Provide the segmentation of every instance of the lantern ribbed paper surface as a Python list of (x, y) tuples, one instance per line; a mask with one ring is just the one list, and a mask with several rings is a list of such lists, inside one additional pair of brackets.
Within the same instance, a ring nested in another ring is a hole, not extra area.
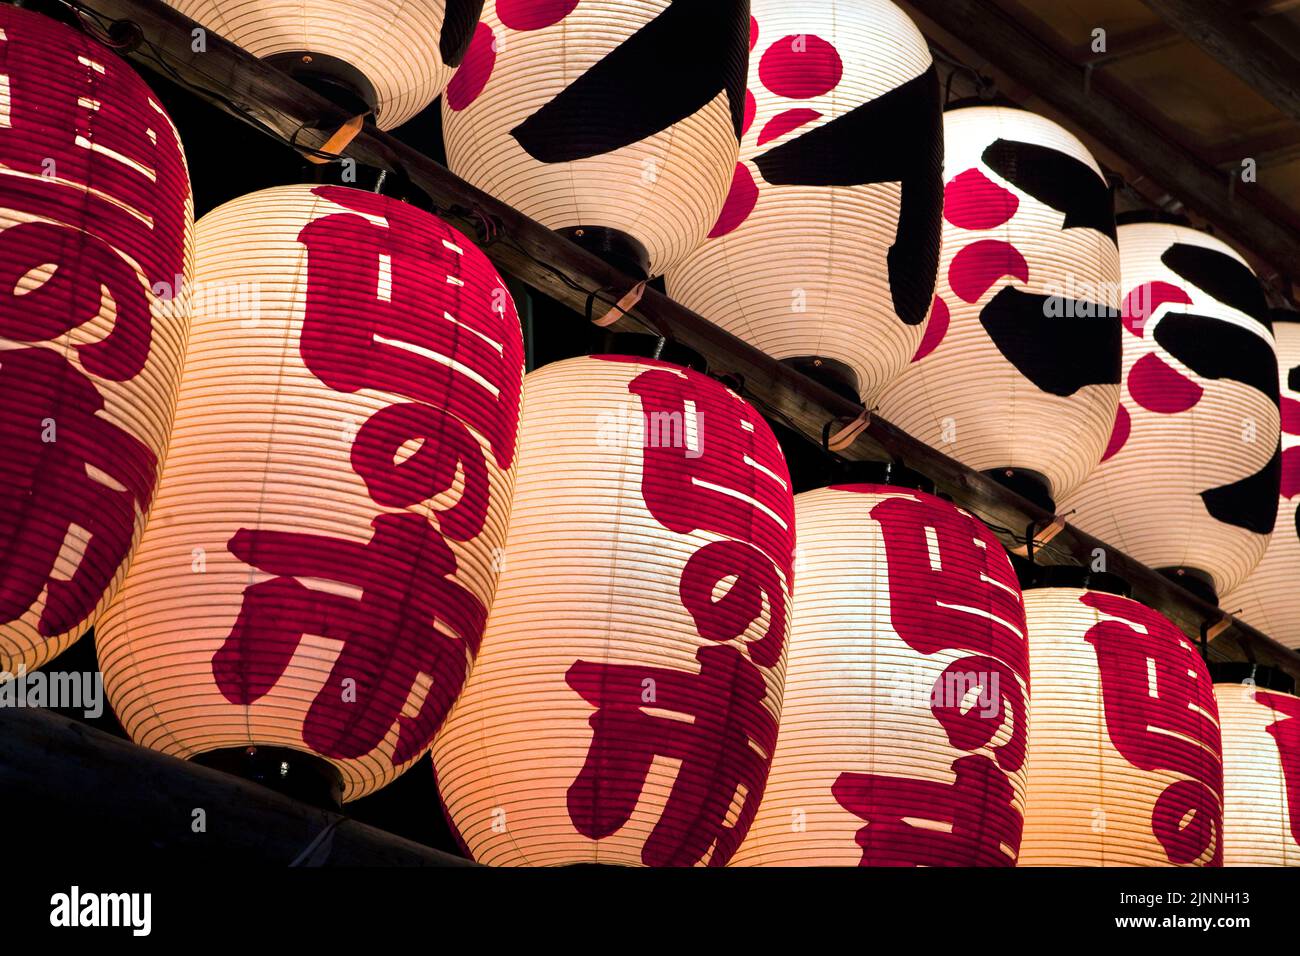
[(1076, 588), (1043, 588), (1025, 591), (1033, 681), (1026, 808), (1020, 866), (1122, 866), (1221, 865), (1223, 855), (1223, 769), (1217, 712), (1208, 670), (1187, 638), (1165, 617), (1128, 598)]
[(1231, 609), (1241, 609), (1237, 616), (1287, 646), (1300, 650), (1300, 590), (1295, 586), (1300, 577), (1300, 515), (1296, 510), (1300, 500), (1300, 324), (1293, 318), (1281, 322), (1278, 315), (1296, 315), (1274, 310), (1272, 326), (1278, 362), (1281, 415), (1281, 479), (1276, 523), (1263, 558), (1242, 584), (1222, 599), (1222, 606)]
[(726, 863), (744, 836), (762, 797), (779, 721), (794, 543), (793, 506), (785, 462), (773, 434), (758, 413), (723, 385), (703, 375), (653, 360), (600, 355), (569, 360), (532, 372), (525, 383), (519, 472), (502, 575), (479, 660), (433, 749), (439, 789), (449, 818), (477, 862), (494, 865), (611, 864), (666, 866)]
[(188, 174), (176, 130), (144, 82), (119, 58), (91, 38), (41, 15), (5, 5), (0, 8), (0, 113), (0, 365), (0, 679), (47, 663), (87, 629), (119, 586), (150, 509), (171, 425), (186, 338), (193, 257), (193, 208)]
[(1231, 683), (1214, 685), (1223, 738), (1224, 785), (1224, 865), (1229, 866), (1300, 866), (1300, 698), (1287, 694)]
[(423, 752), (456, 695), (479, 643), (506, 529), (522, 376), (522, 340), (513, 304), (491, 264), (468, 240), (434, 217), (396, 200), (339, 186), (287, 186), (250, 194), (213, 210), (198, 222), (196, 275), (201, 288), (169, 455), (154, 514), (128, 579), (95, 634), (113, 710), (136, 742), (180, 756), (249, 745), (288, 747), (326, 758), (340, 768), (348, 800), (384, 785)]
[(1220, 595), (1242, 582), (1263, 556), (1276, 516), (1279, 482), (1278, 369), (1262, 289), (1241, 257), (1219, 240), (1191, 228), (1167, 223), (1131, 223), (1119, 228), (1124, 290), (1124, 393), (1105, 458), (1084, 486), (1061, 502), (1061, 513), (1078, 509), (1073, 523), (1151, 567), (1188, 567), (1211, 575)]
[(716, 220), (733, 178), (743, 113), (748, 24), (745, 0), (560, 0), (543, 3), (488, 0), (464, 64), (446, 92), (443, 114), (448, 163), (452, 171), (551, 228), (592, 227), (616, 230), (643, 246), (650, 274), (659, 275), (701, 243)]
[(377, 98), (376, 123), (382, 130), (399, 126), (428, 106), (446, 87), (465, 54), (483, 0), (167, 0), (173, 8), (258, 57), (304, 52), (338, 58), (360, 71), (372, 85)]
[(778, 359), (825, 357), (847, 366), (863, 399), (869, 401), (906, 366), (920, 344), (933, 296), (941, 230), (943, 146), (938, 85), (925, 39), (905, 14), (888, 0), (754, 0), (746, 123), (731, 193), (706, 242), (666, 277), (670, 296)]
[(1120, 379), (1119, 265), (1110, 192), (1093, 157), (1073, 135), (1040, 115), (1002, 106), (971, 106), (944, 113), (944, 223), (937, 298), (924, 339), (909, 368), (881, 395), (880, 413), (912, 435), (977, 470), (1013, 468), (1034, 472), (1045, 478), (1056, 499), (1081, 483), (1101, 458), (1114, 418)]
[(927, 494), (877, 485), (852, 485), (807, 492), (795, 498), (799, 552), (796, 593), (780, 733), (763, 804), (734, 863), (760, 865), (1012, 865), (1019, 847), (1023, 807), (1029, 671), (1023, 608), (1015, 574), (996, 536), (970, 514)]

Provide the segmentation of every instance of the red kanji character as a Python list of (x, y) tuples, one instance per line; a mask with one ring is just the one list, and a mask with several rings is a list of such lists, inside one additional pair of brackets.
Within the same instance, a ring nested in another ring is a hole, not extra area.
[[(665, 427), (682, 435), (683, 441), (646, 441), (641, 492), (651, 513), (665, 528), (682, 535), (705, 529), (760, 548), (789, 580), (793, 560), (794, 520), (788, 473), (778, 442), (755, 410), (720, 383), (698, 373), (666, 365), (641, 372), (627, 387), (641, 399), (648, 432), (660, 435)], [(683, 440), (694, 431), (694, 443)]]
[[(473, 249), (462, 255), (446, 245), (465, 240), (438, 220), (404, 203), (346, 187), (320, 186), (314, 194), (365, 215), (338, 212), (314, 220), (302, 229), (298, 239), (308, 248), (308, 284), (300, 349), (305, 365), (330, 388), (349, 393), (365, 389), (383, 390), (448, 411), (487, 440), (500, 467), (507, 468), (514, 457), (522, 375), (522, 341), (513, 303), (487, 259)], [(386, 219), (382, 226), (366, 216)]]
[[(1023, 827), (1023, 819), (1013, 806), (1014, 793), (1004, 774), (984, 755), (970, 755), (956, 759), (951, 766), (957, 779), (951, 784), (881, 774), (841, 773), (832, 787), (832, 794), (841, 807), (866, 821), (868, 825), (858, 831), (856, 841), (863, 850), (860, 866), (1013, 866)], [(915, 825), (908, 820), (926, 820), (939, 827)]]
[(1277, 745), (1286, 788), (1291, 834), (1296, 843), (1300, 845), (1300, 699), (1288, 695), (1256, 690), (1255, 699), (1279, 715), (1279, 719), (1267, 727), (1267, 732), (1272, 735)]
[[(1016, 673), (1007, 665), (988, 656), (973, 655), (951, 662), (934, 684), (931, 709), (953, 745), (962, 750), (973, 751), (989, 744), (1009, 717), (1012, 731), (1005, 742), (993, 748), (998, 764), (1009, 773), (1018, 770), (1024, 765), (1027, 743), (1027, 700)], [(978, 688), (984, 704), (970, 705), (966, 697)], [(985, 705), (994, 701), (997, 707), (990, 709)]]
[[(131, 548), (137, 515), (150, 507), (158, 461), (153, 451), (129, 433), (98, 415), (105, 403), (93, 383), (56, 352), (42, 347), (0, 351), (0, 446), (6, 450), (0, 458), (0, 624), (17, 619), (28, 611), (48, 585), (47, 598), (36, 629), (45, 637), (64, 633), (86, 619), (94, 610)], [(90, 537), (74, 574), (65, 581), (50, 577), (71, 525), (84, 529)], [(88, 467), (103, 473), (108, 480), (93, 478)]]
[[(400, 730), (392, 761), (395, 766), (418, 755), (429, 743), (458, 694), (481, 639), (486, 613), (479, 599), (450, 578), (457, 565), (449, 546), (422, 516), (409, 514), (382, 514), (373, 520), (374, 535), (368, 545), (316, 535), (248, 529), (238, 530), (227, 546), (238, 559), (278, 577), (246, 587), (241, 610), (228, 638), (213, 659), (213, 672), (222, 694), (234, 704), (248, 704), (262, 697), (279, 681), (304, 635), (313, 634), (341, 642), (343, 647), (327, 681), (308, 710), (303, 727), (303, 740), (322, 755), (343, 759), (360, 757), (372, 751), (398, 721)], [(416, 717), (401, 714), (418, 674), (429, 675), (432, 684)], [(359, 599), (305, 587), (297, 577), (317, 578), (360, 588)]]
[[(183, 269), (187, 220), (188, 177), (179, 142), (163, 112), (129, 64), (90, 41), (70, 47), (65, 41), (64, 28), (41, 17), (10, 9), (3, 15), (4, 39), (0, 43), (0, 71), (7, 83), (7, 120), (0, 128), (0, 167), (13, 173), (4, 176), (5, 204), (42, 218), (74, 226), (108, 242), (140, 266), (149, 284), (172, 281)], [(62, 260), (76, 268), (76, 259)], [(61, 82), (47, 81), (53, 73)]]
[[(694, 866), (716, 844), (708, 865), (721, 866), (728, 861), (749, 829), (762, 797), (777, 735), (777, 722), (764, 703), (767, 688), (761, 673), (735, 646), (705, 646), (696, 653), (701, 669), (698, 675), (670, 669), (576, 661), (565, 675), (568, 685), (597, 709), (590, 719), (594, 733), (584, 766), (567, 793), (568, 812), (577, 831), (594, 840), (610, 836), (627, 824), (641, 796), (653, 759), (658, 755), (681, 762), (662, 812), (642, 850), (642, 861), (649, 866)], [(742, 806), (734, 826), (726, 826), (727, 812), (742, 793)], [(644, 708), (672, 711), (690, 720), (647, 714)]]
[[(691, 613), (698, 633), (710, 641), (724, 642), (738, 638), (761, 615), (765, 596), (770, 611), (767, 629), (761, 637), (747, 644), (751, 658), (760, 666), (773, 667), (779, 662), (786, 635), (786, 616), (785, 595), (777, 569), (768, 557), (752, 545), (734, 541), (712, 542), (701, 548), (689, 559), (682, 573), (679, 590), (683, 604)], [(717, 601), (713, 600), (714, 589), (721, 582), (730, 579), (733, 583)]]
[(999, 705), (995, 712), (972, 708), (963, 710), (960, 701), (937, 700), (932, 708), (954, 745), (969, 750), (991, 741), (1009, 714), (1013, 722), (1008, 740), (997, 749), (998, 763), (1010, 772), (1023, 766), (1027, 741), (1027, 693), (1029, 674), (1025, 614), (1014, 572), (992, 532), (978, 520), (955, 509), (910, 496), (894, 495), (875, 503), (870, 514), (880, 525), (887, 560), (891, 623), (900, 638), (920, 654), (931, 655), (951, 648), (974, 652), (974, 656), (950, 665), (939, 680), (945, 681), (954, 668), (978, 671), (988, 687), (996, 676)]
[(1141, 770), (1171, 770), (1192, 779), (1170, 785), (1161, 796), (1153, 815), (1153, 830), (1172, 863), (1190, 863), (1213, 847), (1210, 865), (1222, 865), (1222, 803), (1223, 783), (1221, 741), (1212, 686), (1203, 663), (1175, 625), (1162, 615), (1133, 601), (1108, 594), (1089, 592), (1080, 597), (1081, 602), (1109, 616), (1090, 627), (1084, 638), (1097, 653), (1106, 723), (1110, 739), (1125, 760)]
[[(463, 478), (461, 492), (455, 504), (439, 513), (439, 529), (454, 540), (469, 541), (482, 530), (489, 506), (490, 486), (482, 449), (463, 423), (441, 409), (413, 402), (387, 406), (373, 414), (359, 430), (351, 452), (352, 467), (363, 479), (373, 500), (386, 507), (407, 508), (452, 488), (460, 467)], [(397, 454), (403, 445), (419, 439), (419, 448), (399, 464)]]

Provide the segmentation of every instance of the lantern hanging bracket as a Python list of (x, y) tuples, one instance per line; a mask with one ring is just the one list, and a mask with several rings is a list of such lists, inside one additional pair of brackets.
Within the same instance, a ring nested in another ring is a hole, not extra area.
[[(832, 452), (839, 452), (849, 447), (868, 426), (871, 420), (871, 410), (864, 408), (862, 412), (854, 419), (846, 424), (841, 424), (843, 420), (832, 419), (823, 425), (822, 444), (824, 450)], [(832, 429), (837, 425), (841, 426), (833, 432)]]
[(1028, 559), (1030, 564), (1034, 563), (1034, 550), (1050, 543), (1065, 527), (1065, 517), (1058, 515), (1053, 515), (1051, 519), (1045, 523), (1035, 520), (1029, 523), (1024, 533), (1024, 544), (1013, 548), (1012, 552)]
[[(1226, 614), (1211, 622), (1208, 618), (1202, 621), (1199, 628), (1200, 640), (1200, 650), (1202, 658), (1208, 660), (1208, 647), (1229, 625), (1230, 619)], [(1246, 653), (1250, 653), (1249, 648)]]

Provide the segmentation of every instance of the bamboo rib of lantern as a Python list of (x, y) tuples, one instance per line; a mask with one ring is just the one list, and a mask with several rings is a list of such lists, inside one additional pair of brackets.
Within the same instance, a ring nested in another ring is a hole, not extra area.
[[(377, 130), (365, 128), (342, 151), (357, 163), (397, 172), (427, 194), (444, 220), (474, 236), (498, 268), (580, 313), (606, 314), (635, 281), (547, 228), (469, 184), (418, 151)], [(261, 130), (308, 149), (318, 149), (348, 117), (322, 97), (214, 34), (207, 34), (205, 53), (192, 50), (192, 31), (198, 26), (158, 0), (61, 0), (109, 19), (135, 22), (144, 40), (129, 49), (126, 55), (156, 70), (183, 81), (191, 92)], [(647, 289), (631, 311), (614, 319), (611, 329), (662, 334), (699, 352), (709, 363), (711, 373), (735, 375), (745, 397), (771, 418), (784, 422), (815, 442), (860, 418), (865, 409), (773, 359), (653, 289)], [(1210, 660), (1250, 660), (1278, 667), (1300, 680), (1300, 655), (1205, 602), (1115, 549), (1067, 524), (1037, 556), (1041, 563), (1056, 563), (1063, 552), (1078, 564), (1091, 565), (1099, 553), (1105, 555), (1105, 569), (1129, 581), (1134, 598), (1166, 615), (1197, 642), (1204, 626), (1211, 626)], [(1016, 530), (1047, 527), (1054, 516), (877, 417), (873, 417), (838, 454), (849, 460), (897, 459), (932, 478), (938, 491), (991, 524)], [(586, 290), (604, 290), (593, 304)]]

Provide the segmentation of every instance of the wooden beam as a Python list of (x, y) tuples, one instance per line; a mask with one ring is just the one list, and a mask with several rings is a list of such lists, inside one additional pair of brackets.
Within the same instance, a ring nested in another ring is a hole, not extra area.
[(257, 784), (151, 750), (42, 708), (0, 708), (0, 786), (6, 811), (8, 848), (40, 849), (44, 858), (53, 844), (69, 865), (110, 865), (114, 858), (149, 863), (149, 856), (195, 863), (289, 866), (474, 866), (471, 862), (350, 819), (341, 814), (298, 802)]
[[(590, 307), (589, 296), (600, 289), (605, 302), (616, 301), (635, 281), (383, 132), (367, 128), (345, 150), (359, 163), (398, 171), (428, 195), (442, 218), (474, 237), (499, 268), (580, 313)], [(317, 147), (345, 117), (325, 100), (211, 33), (204, 54), (191, 51), (190, 34), (194, 24), (158, 0), (78, 0), (80, 5), (113, 19), (134, 20), (149, 42), (136, 45), (128, 55), (183, 82), (203, 98), (286, 139)], [(775, 360), (651, 288), (612, 328), (662, 334), (702, 354), (715, 374), (727, 375), (761, 412), (820, 444), (825, 433), (865, 416), (863, 408)], [(1090, 122), (1103, 133), (1107, 122), (1116, 123), (1115, 135), (1134, 134), (1133, 149), (1146, 148), (1153, 171), (1176, 157), (1162, 139), (1111, 106), (1096, 113), (1099, 97), (1084, 97), (1069, 65), (1055, 57), (1046, 60), (1036, 41), (1028, 52), (1019, 51), (1018, 27), (1008, 33), (998, 10), (971, 0), (915, 0), (911, 5), (932, 10), (932, 18), (954, 24), (959, 33), (1028, 75), (1035, 88), (1048, 90), (1059, 80), (1059, 97), (1090, 113)], [(1033, 521), (1044, 527), (1053, 517), (984, 476), (920, 442), (881, 418), (871, 417), (856, 439), (838, 453), (849, 460), (899, 460), (932, 478), (939, 491), (994, 526), (1011, 530), (1002, 537), (1008, 545)], [(1098, 551), (1105, 552), (1108, 570), (1127, 578), (1137, 599), (1163, 612), (1194, 638), (1204, 623), (1219, 621), (1223, 614), (1112, 547), (1067, 525), (1041, 555), (1044, 563), (1090, 564)], [(1241, 622), (1232, 621), (1209, 648), (1213, 659), (1271, 662), (1300, 678), (1300, 656)], [(1235, 215), (1247, 233), (1286, 249), (1300, 276), (1300, 243), (1241, 209)], [(1221, 172), (1196, 168), (1180, 179), (1190, 197), (1211, 182), (1226, 195)]]
[[(1107, 50), (1103, 53), (1093, 52), (1091, 43), (1083, 43), (1074, 48), (1070, 58), (1080, 66), (1089, 65), (1100, 67), (1125, 59), (1174, 46), (1186, 39), (1181, 32), (1165, 22), (1158, 22), (1111, 35), (1107, 38)], [(1300, 7), (1300, 0), (1247, 0), (1235, 4), (1234, 15), (1248, 22), (1256, 22)]]
[(1300, 62), (1265, 33), (1253, 27), (1228, 0), (1143, 0), (1147, 5), (1167, 22), (1230, 70), (1293, 120), (1300, 121)]

